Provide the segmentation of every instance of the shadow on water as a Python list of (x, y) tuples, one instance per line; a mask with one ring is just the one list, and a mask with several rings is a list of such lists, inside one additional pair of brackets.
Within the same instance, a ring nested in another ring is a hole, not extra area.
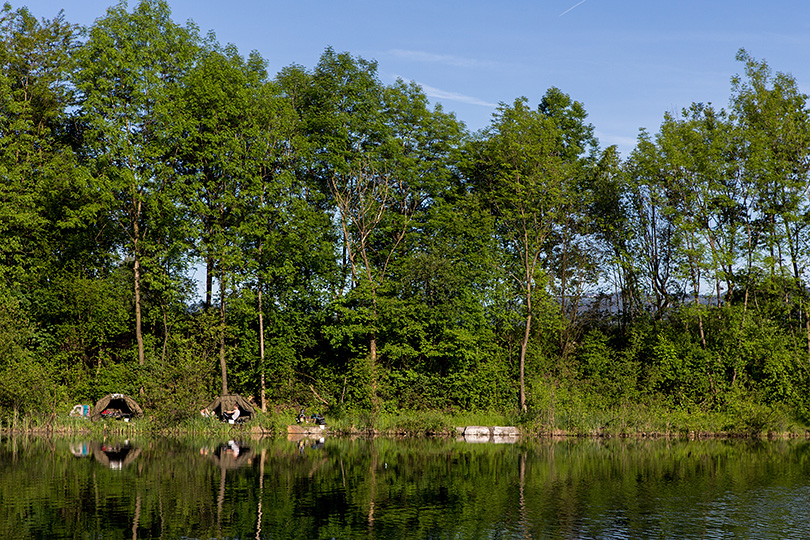
[(377, 539), (400, 538), (804, 538), (810, 535), (810, 448), (805, 441), (755, 442), (746, 441), (606, 440), (519, 441), (513, 444), (477, 443), (445, 439), (356, 439), (292, 436), (288, 439), (153, 439), (91, 440), (25, 437), (0, 439), (0, 536), (4, 538), (366, 538)]

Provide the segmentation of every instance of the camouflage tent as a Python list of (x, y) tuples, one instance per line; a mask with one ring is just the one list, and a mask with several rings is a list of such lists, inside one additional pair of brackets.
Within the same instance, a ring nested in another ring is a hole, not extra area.
[(95, 421), (106, 418), (113, 418), (129, 420), (131, 418), (138, 418), (144, 415), (143, 411), (136, 401), (127, 395), (116, 393), (114, 394), (109, 394), (98, 401), (90, 414), (90, 420)]
[(236, 394), (226, 394), (218, 397), (207, 406), (207, 410), (217, 418), (222, 419), (224, 411), (232, 411), (237, 404), (240, 411), (240, 420), (247, 420), (251, 418), (255, 415), (255, 410), (247, 400), (240, 395)]

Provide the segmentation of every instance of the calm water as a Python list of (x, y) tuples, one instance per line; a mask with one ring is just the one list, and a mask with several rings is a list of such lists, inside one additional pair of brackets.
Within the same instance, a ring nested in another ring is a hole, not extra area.
[(804, 441), (777, 442), (709, 441), (534, 441), (515, 444), (477, 444), (446, 440), (355, 440), (328, 438), (324, 441), (254, 440), (180, 440), (168, 439), (94, 441), (27, 437), (0, 439), (0, 539), (319, 539), (342, 538), (379, 539), (680, 539), (684, 538), (733, 539), (810, 538), (810, 444)]

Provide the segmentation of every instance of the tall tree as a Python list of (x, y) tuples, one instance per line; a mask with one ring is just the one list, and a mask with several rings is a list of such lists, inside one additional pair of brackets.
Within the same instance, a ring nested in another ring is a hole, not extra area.
[(229, 393), (227, 362), (227, 305), (229, 297), (253, 280), (264, 257), (251, 251), (266, 252), (266, 231), (257, 229), (271, 203), (267, 189), (272, 189), (287, 147), (288, 137), (279, 118), (283, 115), (283, 102), (273, 95), (263, 60), (255, 54), (245, 60), (233, 46), (222, 47), (210, 42), (197, 64), (184, 79), (179, 108), (184, 124), (174, 133), (172, 165), (183, 175), (182, 187), (189, 216), (196, 226), (197, 254), (204, 261), (206, 269), (205, 306), (212, 306), (214, 279), (218, 286), (219, 354), (223, 395)]
[[(303, 124), (295, 108), (296, 76), (292, 67), (276, 80), (251, 86), (253, 138), (247, 148), (252, 163), (241, 191), (250, 206), (239, 226), (239, 234), (246, 257), (245, 282), (255, 295), (253, 310), (258, 318), (259, 361), (247, 371), (254, 375), (258, 369), (259, 389), (262, 409), (267, 407), (268, 378), (273, 380), (277, 399), (285, 399), (297, 363), (304, 352), (312, 347), (314, 333), (312, 326), (313, 315), (324, 307), (329, 280), (334, 274), (334, 232), (329, 214), (325, 209), (325, 195), (315, 186), (309, 185), (310, 177), (305, 174), (308, 142), (304, 136)], [(253, 55), (250, 62), (258, 67), (265, 63)]]
[(144, 0), (129, 14), (125, 1), (112, 8), (89, 29), (88, 39), (77, 55), (76, 85), (81, 95), (80, 114), (86, 128), (85, 140), (88, 158), (93, 167), (99, 191), (108, 196), (107, 204), (112, 221), (118, 225), (122, 237), (120, 249), (132, 263), (135, 332), (138, 362), (143, 365), (145, 357), (143, 322), (143, 272), (156, 269), (145, 266), (146, 254), (163, 234), (156, 219), (172, 178), (171, 172), (166, 169), (166, 131), (176, 119), (173, 103), (181, 77), (193, 65), (198, 41), (196, 27), (180, 27), (172, 21), (168, 3), (163, 0)]
[[(69, 77), (73, 66), (72, 55), (77, 44), (78, 28), (66, 22), (61, 13), (52, 19), (38, 20), (25, 8), (14, 11), (7, 3), (0, 8), (0, 314), (0, 385), (6, 388), (0, 397), (0, 406), (7, 406), (16, 413), (55, 406), (52, 383), (57, 372), (54, 356), (45, 350), (46, 345), (57, 341), (56, 332), (47, 319), (55, 306), (46, 301), (56, 275), (72, 260), (81, 259), (83, 254), (75, 247), (89, 248), (89, 243), (82, 243), (82, 226), (87, 224), (86, 192), (81, 187), (81, 171), (77, 170), (75, 156), (68, 140), (68, 111), (74, 102)], [(56, 320), (54, 326), (64, 322)]]
[[(581, 211), (577, 206), (577, 186), (581, 173), (581, 159), (593, 144), (592, 127), (584, 123), (585, 112), (581, 104), (573, 101), (557, 89), (551, 88), (536, 111), (529, 108), (527, 98), (518, 98), (511, 106), (501, 104), (479, 147), (474, 173), (483, 197), (491, 207), (496, 223), (496, 232), (510, 261), (509, 271), (520, 292), (524, 324), (519, 355), (519, 407), (526, 412), (525, 367), (536, 303), (554, 290), (555, 278), (560, 291), (565, 291), (566, 263), (561, 259), (569, 253), (565, 243), (573, 232), (570, 219)], [(560, 310), (564, 307), (565, 299), (561, 298)]]
[(676, 248), (674, 216), (668, 211), (666, 187), (661, 177), (660, 158), (653, 139), (645, 130), (639, 134), (637, 145), (625, 165), (627, 177), (626, 192), (629, 230), (635, 231), (630, 240), (630, 250), (633, 254), (638, 278), (647, 297), (640, 302), (645, 306), (649, 306), (654, 316), (660, 319), (666, 309), (674, 305), (679, 294), (674, 276), (677, 269), (679, 252)]
[[(71, 220), (80, 209), (64, 206), (58, 195), (63, 190), (68, 190), (78, 175), (74, 173), (75, 158), (67, 139), (68, 110), (73, 104), (73, 94), (69, 79), (73, 64), (71, 56), (77, 44), (77, 27), (66, 22), (61, 14), (51, 20), (38, 21), (24, 8), (13, 12), (7, 3), (0, 11), (0, 180), (0, 273), (5, 283), (17, 283), (40, 276), (42, 265), (47, 265), (54, 243), (61, 243), (56, 231), (69, 229)], [(76, 200), (82, 200), (82, 193), (75, 193)]]
[(391, 134), (384, 120), (383, 86), (377, 77), (376, 63), (354, 58), (345, 53), (339, 54), (327, 48), (312, 74), (312, 82), (304, 104), (307, 133), (312, 137), (315, 172), (331, 197), (341, 238), (343, 282), (339, 286), (338, 297), (344, 302), (347, 289), (359, 302), (359, 317), (367, 343), (365, 376), (368, 380), (369, 400), (377, 408), (377, 334), (378, 294), (393, 256), (401, 244), (408, 217), (387, 231), (391, 236), (380, 246), (374, 246), (375, 236), (379, 235), (392, 205), (396, 204), (398, 179), (394, 175), (389, 149)]
[(810, 201), (807, 196), (807, 186), (810, 179), (810, 112), (807, 95), (801, 92), (794, 77), (785, 73), (773, 73), (766, 62), (754, 60), (745, 50), (739, 50), (736, 59), (744, 64), (745, 77), (735, 76), (732, 80), (732, 109), (736, 116), (745, 144), (743, 151), (745, 183), (754, 189), (752, 244), (761, 245), (759, 260), (765, 274), (780, 290), (786, 304), (797, 302), (807, 333), (808, 347), (810, 351), (810, 320), (804, 282), (810, 259)]
[[(595, 165), (592, 184), (593, 193), (588, 210), (590, 229), (597, 243), (602, 269), (602, 278), (614, 287), (615, 307), (623, 327), (634, 319), (635, 315), (642, 309), (637, 271), (631, 245), (635, 232), (629, 225), (630, 214), (626, 194), (627, 182), (616, 146), (611, 146), (604, 151)], [(612, 307), (607, 311), (613, 311)]]
[(727, 285), (726, 296), (730, 296), (733, 287), (737, 253), (742, 229), (739, 177), (739, 163), (735, 150), (734, 127), (723, 111), (717, 112), (710, 106), (695, 104), (683, 111), (679, 119), (667, 114), (653, 146), (647, 147), (657, 154), (655, 174), (649, 176), (657, 184), (648, 188), (658, 190), (665, 195), (661, 210), (670, 222), (674, 249), (680, 254), (674, 275), (684, 284), (684, 290), (690, 293), (694, 307), (698, 312), (698, 324), (702, 347), (706, 346), (701, 303), (702, 287), (706, 282), (713, 283), (718, 303), (722, 301), (721, 284)]

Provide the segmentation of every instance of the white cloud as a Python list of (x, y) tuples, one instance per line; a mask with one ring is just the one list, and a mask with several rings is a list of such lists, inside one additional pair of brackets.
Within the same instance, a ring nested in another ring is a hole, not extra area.
[(497, 104), (486, 101), (476, 97), (446, 91), (423, 84), (418, 83), (428, 97), (437, 99), (457, 102), (493, 108), (498, 106)]
[(616, 146), (623, 157), (627, 157), (635, 148), (638, 141), (637, 138), (623, 135), (619, 135), (601, 132), (597, 129), (594, 134), (599, 140), (601, 147), (612, 145)]
[(444, 55), (418, 51), (398, 49), (393, 49), (388, 52), (397, 57), (419, 62), (438, 63), (460, 67), (475, 67), (480, 63), (473, 59), (449, 55)]

